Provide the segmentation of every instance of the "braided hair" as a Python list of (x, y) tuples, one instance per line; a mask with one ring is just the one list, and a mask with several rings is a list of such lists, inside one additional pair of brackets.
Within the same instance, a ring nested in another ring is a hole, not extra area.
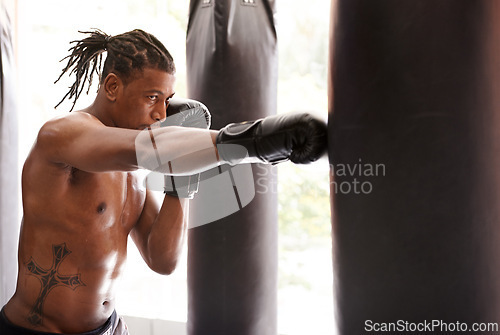
[[(161, 42), (151, 34), (138, 29), (115, 36), (108, 35), (96, 28), (94, 31), (80, 32), (91, 35), (81, 40), (70, 42), (77, 43), (68, 50), (72, 53), (60, 61), (69, 60), (55, 83), (59, 81), (65, 73), (74, 74), (76, 79), (66, 94), (55, 107), (57, 108), (66, 98), (74, 100), (71, 112), (84, 88), (86, 82), (88, 82), (87, 95), (90, 89), (94, 73), (100, 77), (100, 85), (109, 73), (116, 73), (126, 84), (130, 82), (136, 72), (148, 68), (153, 68), (165, 71), (171, 74), (175, 73), (175, 66), (172, 56)], [(107, 55), (102, 68), (102, 54), (106, 50)]]

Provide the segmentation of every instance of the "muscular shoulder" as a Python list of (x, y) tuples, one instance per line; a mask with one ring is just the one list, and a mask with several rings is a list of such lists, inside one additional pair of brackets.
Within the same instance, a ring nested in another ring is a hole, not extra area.
[(72, 112), (74, 113), (52, 119), (46, 122), (41, 128), (38, 134), (37, 141), (43, 144), (47, 142), (65, 140), (73, 134), (83, 131), (88, 127), (95, 127), (104, 126), (98, 119), (88, 113), (78, 112)]
[(79, 112), (75, 112), (70, 114), (54, 118), (48, 121), (40, 128), (34, 145), (33, 150), (49, 158), (55, 155), (60, 148), (70, 142), (81, 132), (87, 128), (103, 126), (96, 118), (86, 113)]

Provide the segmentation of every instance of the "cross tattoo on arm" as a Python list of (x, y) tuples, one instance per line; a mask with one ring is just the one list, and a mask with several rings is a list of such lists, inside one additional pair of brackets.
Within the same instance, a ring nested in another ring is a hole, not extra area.
[(28, 321), (34, 325), (41, 325), (43, 320), (43, 305), (48, 294), (55, 286), (65, 286), (74, 290), (79, 286), (85, 286), (85, 284), (81, 281), (80, 274), (68, 275), (63, 275), (59, 273), (58, 269), (64, 258), (72, 252), (66, 247), (66, 242), (58, 245), (52, 245), (53, 259), (52, 267), (49, 269), (44, 269), (37, 264), (32, 256), (26, 265), (28, 270), (28, 274), (36, 277), (41, 283), (41, 287), (39, 295), (35, 302), (35, 303), (28, 316)]

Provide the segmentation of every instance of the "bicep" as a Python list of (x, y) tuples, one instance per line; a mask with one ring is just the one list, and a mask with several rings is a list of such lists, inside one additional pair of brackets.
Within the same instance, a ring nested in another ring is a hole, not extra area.
[(149, 263), (148, 250), (148, 239), (153, 225), (157, 217), (160, 210), (159, 202), (151, 191), (146, 190), (146, 195), (142, 211), (140, 216), (135, 226), (131, 229), (130, 235), (133, 240), (146, 263)]
[(137, 168), (134, 142), (138, 132), (133, 130), (109, 127), (103, 125), (97, 121), (84, 117), (71, 119), (63, 118), (47, 122), (41, 129), (37, 138), (37, 145), (46, 155), (47, 159), (55, 163), (66, 164), (87, 172), (122, 171), (131, 171)]
[(183, 212), (187, 209), (187, 201), (178, 199), (180, 198), (165, 195), (161, 207), (151, 191), (147, 191), (144, 207), (140, 218), (130, 234), (132, 238), (143, 258), (150, 268), (156, 272), (164, 274), (170, 274), (175, 268), (181, 252), (186, 230), (186, 217)]

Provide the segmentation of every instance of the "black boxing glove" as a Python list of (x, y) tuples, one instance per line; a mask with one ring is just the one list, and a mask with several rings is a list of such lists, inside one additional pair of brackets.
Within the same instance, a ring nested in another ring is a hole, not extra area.
[(232, 166), (241, 162), (258, 162), (276, 164), (288, 160), (298, 164), (305, 164), (313, 162), (320, 158), (327, 150), (327, 127), (325, 122), (308, 113), (295, 113), (291, 114), (284, 114), (268, 117), (254, 121), (229, 124), (219, 131), (216, 141), (218, 151), (220, 158)]
[(211, 124), (211, 115), (207, 107), (200, 102), (195, 100), (182, 98), (171, 98), (169, 101), (166, 111), (167, 118), (161, 123), (160, 127), (173, 126), (179, 126), (209, 129)]
[[(160, 127), (176, 126), (189, 127), (208, 129), (211, 123), (211, 116), (206, 106), (195, 100), (190, 99), (172, 98), (169, 102), (166, 112), (167, 117), (160, 125)], [(163, 189), (165, 194), (182, 198), (192, 199), (197, 192), (200, 180), (200, 174), (186, 176), (181, 176), (163, 175)], [(155, 176), (150, 179), (152, 180), (159, 177)], [(160, 182), (157, 179), (156, 183)]]

